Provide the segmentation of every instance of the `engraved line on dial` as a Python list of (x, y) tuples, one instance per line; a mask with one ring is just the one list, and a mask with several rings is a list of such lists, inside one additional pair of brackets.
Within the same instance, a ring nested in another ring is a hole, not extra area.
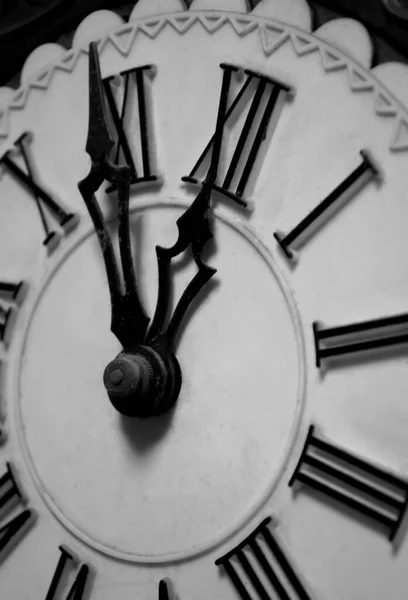
[(394, 540), (405, 514), (408, 503), (408, 482), (358, 457), (351, 453), (316, 436), (314, 432), (314, 426), (311, 425), (301, 456), (289, 483), (292, 487), (296, 481), (303, 484), (363, 514), (386, 529), (390, 542)]
[(16, 506), (26, 506), (26, 501), (16, 480), (10, 463), (6, 463), (6, 470), (0, 477), (0, 564), (27, 532), (35, 520), (36, 515), (32, 509), (25, 509), (12, 517), (5, 523), (3, 523), (4, 518), (10, 513), (14, 513)]
[[(111, 153), (111, 159), (113, 163), (118, 164), (121, 157), (131, 169), (131, 185), (144, 182), (154, 182), (159, 180), (156, 170), (154, 151), (152, 115), (150, 109), (152, 104), (150, 94), (150, 81), (156, 73), (156, 67), (152, 65), (145, 65), (120, 72), (120, 85), (118, 85), (118, 76), (111, 76), (103, 79), (103, 84), (113, 124), (117, 139)], [(133, 154), (126, 129), (134, 129), (133, 125), (137, 125), (139, 130), (137, 135), (132, 134), (132, 143), (136, 148)], [(107, 188), (108, 192), (116, 189), (115, 183)], [(138, 117), (135, 122), (132, 114), (135, 109)], [(140, 157), (138, 165), (135, 157)]]
[[(68, 568), (77, 567), (79, 560), (65, 547), (62, 544), (59, 548), (61, 553), (52, 578), (45, 600), (53, 600), (61, 595), (56, 593), (61, 589), (63, 583), (62, 581), (65, 576)], [(84, 563), (80, 567), (66, 598), (66, 600), (82, 600), (89, 597), (85, 595), (87, 587), (88, 576), (90, 570), (88, 565)]]
[[(294, 95), (294, 90), (288, 84), (258, 72), (247, 69), (243, 70), (238, 67), (222, 62), (220, 66), (223, 70), (223, 81), (228, 83), (225, 87), (225, 104), (230, 95), (233, 76), (238, 77), (244, 75), (245, 79), (240, 88), (224, 113), (222, 134), (223, 151), (227, 145), (227, 136), (226, 131), (229, 125), (235, 130), (233, 122), (245, 108), (249, 106), (242, 128), (228, 164), (219, 169), (217, 180), (213, 184), (213, 188), (244, 207), (250, 208), (250, 204), (245, 196), (246, 189), (256, 165), (257, 158), (262, 144), (266, 139), (268, 130), (272, 133), (276, 126), (285, 99)], [(195, 184), (205, 177), (205, 168), (208, 163), (209, 156), (213, 153), (215, 133), (201, 154), (188, 176), (182, 177), (182, 181)], [(220, 155), (217, 162), (223, 162)]]
[[(269, 516), (241, 543), (222, 557), (216, 560), (215, 564), (223, 567), (242, 600), (253, 600), (252, 589), (244, 582), (243, 578), (239, 573), (239, 569), (246, 575), (260, 600), (272, 600), (276, 597), (270, 593), (272, 589), (281, 600), (312, 600), (286, 556), (276, 538), (271, 532), (268, 526), (272, 521)], [(262, 580), (265, 575), (270, 586), (271, 590), (267, 589)]]
[[(54, 229), (50, 228), (49, 221), (45, 207), (57, 222), (66, 235), (78, 226), (79, 219), (79, 215), (69, 211), (55, 195), (48, 191), (42, 182), (38, 171), (32, 150), (31, 145), (33, 137), (31, 133), (25, 132), (15, 141), (13, 149), (6, 152), (0, 160), (0, 162), (25, 189), (34, 197), (38, 210), (45, 236), (43, 243), (50, 254), (58, 245), (60, 240), (60, 234)], [(20, 155), (23, 167), (14, 158)]]
[(10, 281), (0, 281), (0, 341), (6, 349), (9, 346), (17, 314), (18, 307), (21, 305), (26, 295), (28, 287), (24, 280), (17, 283)]
[(361, 353), (398, 346), (408, 343), (408, 313), (389, 317), (375, 319), (341, 326), (325, 327), (320, 322), (314, 322), (313, 327), (316, 357), (316, 366), (320, 368), (323, 360), (336, 357), (340, 357), (349, 354)]
[(375, 178), (378, 182), (382, 181), (382, 174), (381, 170), (368, 150), (361, 150), (362, 163), (349, 175), (322, 201), (297, 225), (287, 234), (277, 231), (273, 234), (287, 258), (292, 259), (296, 258), (296, 253), (293, 248), (293, 244), (299, 246), (306, 241), (306, 237), (310, 238), (321, 224), (324, 217), (328, 218), (328, 213), (334, 209), (341, 209), (350, 198), (356, 194)]

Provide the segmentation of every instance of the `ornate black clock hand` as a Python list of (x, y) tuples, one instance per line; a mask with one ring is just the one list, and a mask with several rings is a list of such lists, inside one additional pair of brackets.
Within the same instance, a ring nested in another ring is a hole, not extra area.
[[(129, 192), (131, 177), (131, 167), (114, 165), (108, 158), (114, 143), (108, 127), (97, 47), (93, 41), (89, 48), (89, 124), (86, 150), (92, 161), (91, 170), (85, 179), (79, 182), (78, 186), (86, 205), (99, 240), (107, 274), (111, 300), (111, 329), (123, 346), (124, 351), (130, 351), (144, 340), (149, 321), (139, 298), (131, 249), (129, 226)], [(103, 216), (94, 194), (105, 180), (111, 182), (118, 191), (118, 230), (120, 254), (124, 285), (123, 293), (119, 270), (111, 239)]]
[[(203, 251), (206, 244), (213, 236), (211, 224), (210, 207), (211, 183), (204, 183), (194, 202), (177, 221), (179, 236), (174, 246), (170, 248), (156, 247), (159, 277), (159, 289), (156, 310), (147, 339), (147, 343), (156, 347), (160, 347), (162, 351), (169, 352), (181, 322), (191, 303), (200, 291), (216, 272), (216, 270), (204, 264), (201, 257)], [(183, 293), (177, 305), (166, 329), (163, 328), (167, 317), (171, 283), (170, 267), (172, 259), (187, 249), (190, 244), (194, 260), (198, 268), (198, 272), (190, 282)]]
[[(143, 343), (134, 352), (120, 355), (108, 365), (105, 371), (104, 380), (111, 401), (121, 413), (130, 416), (147, 417), (159, 414), (169, 409), (177, 400), (181, 386), (181, 372), (176, 358), (172, 352), (175, 338), (183, 318), (191, 304), (201, 290), (217, 271), (202, 262), (202, 254), (206, 245), (213, 238), (211, 207), (211, 195), (217, 176), (231, 77), (232, 69), (228, 69), (223, 79), (210, 165), (207, 175), (193, 203), (177, 221), (179, 235), (175, 245), (169, 248), (156, 247), (159, 274), (158, 297), (155, 313), (150, 329)], [(165, 326), (168, 315), (170, 293), (172, 284), (170, 269), (172, 259), (186, 250), (190, 246), (198, 271), (184, 291), (166, 327)]]

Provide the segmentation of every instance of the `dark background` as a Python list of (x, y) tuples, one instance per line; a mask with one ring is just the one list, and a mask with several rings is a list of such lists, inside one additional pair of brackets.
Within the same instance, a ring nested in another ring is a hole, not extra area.
[[(48, 42), (58, 42), (69, 49), (73, 32), (76, 27), (87, 14), (99, 9), (109, 9), (114, 10), (126, 18), (129, 14), (135, 3), (115, 0), (0, 0), (0, 85), (18, 86), (19, 82), (18, 74), (28, 54), (39, 45)], [(355, 18), (364, 24), (371, 34), (374, 42), (375, 51), (374, 64), (395, 60), (408, 63), (408, 0), (308, 0), (313, 16), (315, 29), (324, 23), (340, 16)], [(253, 8), (260, 0), (247, 0)], [(192, 0), (184, 0), (187, 9)]]

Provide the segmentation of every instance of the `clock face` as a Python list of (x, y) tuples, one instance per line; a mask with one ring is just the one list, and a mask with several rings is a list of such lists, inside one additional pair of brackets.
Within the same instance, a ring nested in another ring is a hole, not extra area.
[[(1, 430), (0, 467), (0, 585), (6, 598), (86, 599), (211, 598), (219, 599), (400, 598), (407, 584), (406, 506), (408, 498), (407, 315), (408, 255), (407, 152), (408, 112), (378, 78), (351, 57), (354, 52), (364, 65), (365, 39), (353, 43), (349, 56), (311, 33), (261, 14), (193, 10), (139, 18), (102, 33), (108, 13), (96, 14), (78, 30), (73, 49), (66, 54), (51, 47), (52, 62), (33, 75), (33, 57), (26, 62), (22, 87), (8, 97), (1, 114), (0, 247)], [(345, 33), (357, 32), (349, 21)]]

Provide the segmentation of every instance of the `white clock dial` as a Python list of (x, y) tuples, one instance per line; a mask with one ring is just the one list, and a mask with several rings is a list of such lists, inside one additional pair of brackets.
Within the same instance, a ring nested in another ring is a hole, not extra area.
[(1, 114), (0, 247), (1, 431), (0, 468), (0, 585), (6, 598), (86, 599), (183, 598), (252, 599), (297, 598), (401, 598), (406, 585), (405, 511), (408, 497), (407, 393), (406, 354), (408, 348), (406, 199), (408, 135), (408, 111), (386, 86), (369, 69), (370, 46), (365, 31), (349, 22), (350, 44), (347, 55), (335, 47), (342, 29), (334, 25), (313, 36), (302, 3), (287, 10), (262, 1), (253, 13), (209, 10), (209, 3), (193, 3), (191, 10), (151, 15), (140, 1), (129, 23), (121, 25), (111, 13), (96, 14), (78, 28), (71, 52), (56, 52), (53, 60), (37, 73), (37, 54), (27, 61), (21, 89), (11, 95)]

